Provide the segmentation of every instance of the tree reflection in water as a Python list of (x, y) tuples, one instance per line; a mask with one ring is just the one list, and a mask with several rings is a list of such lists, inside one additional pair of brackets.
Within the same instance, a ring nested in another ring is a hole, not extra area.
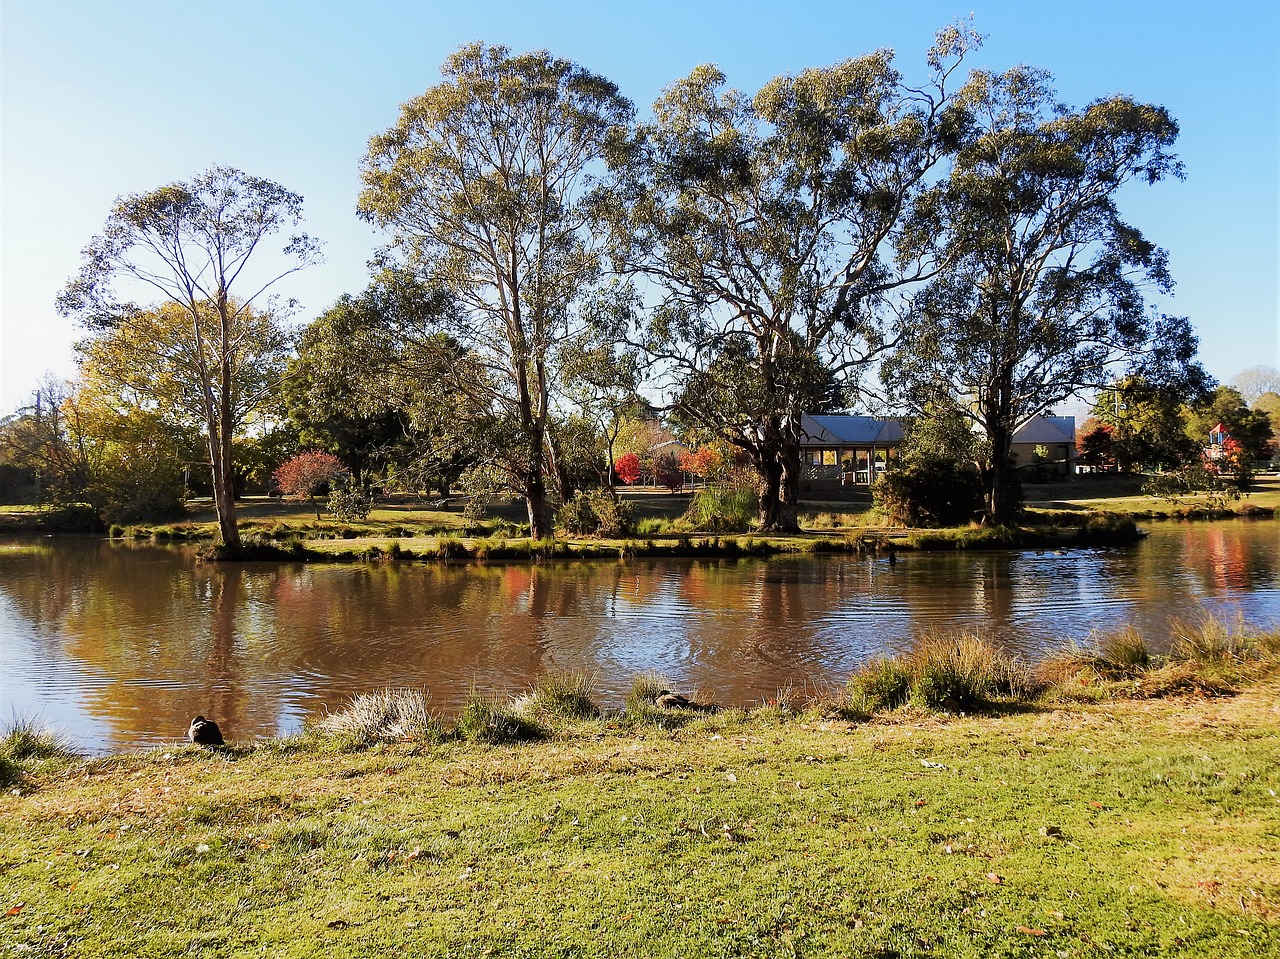
[(1207, 608), (1274, 624), (1279, 616), (1280, 525), (1273, 521), (1159, 526), (1145, 544), (1128, 551), (911, 554), (894, 566), (882, 558), (786, 557), (766, 561), (632, 561), (525, 566), (196, 564), (187, 549), (86, 540), (0, 540), (0, 667), (6, 711), (45, 716), (90, 750), (127, 748), (178, 740), (198, 712), (216, 720), (231, 741), (295, 730), (305, 716), (338, 707), (355, 693), (391, 686), (426, 686), (439, 710), (449, 713), (475, 690), (501, 695), (519, 691), (545, 671), (577, 670), (595, 675), (602, 703), (619, 704), (636, 673), (655, 668), (683, 687), (704, 689), (721, 703), (756, 703), (786, 686), (831, 687), (871, 656), (905, 650), (926, 629), (980, 629), (1026, 659), (1060, 642), (1131, 622), (1156, 639), (1172, 616), (1194, 617)]

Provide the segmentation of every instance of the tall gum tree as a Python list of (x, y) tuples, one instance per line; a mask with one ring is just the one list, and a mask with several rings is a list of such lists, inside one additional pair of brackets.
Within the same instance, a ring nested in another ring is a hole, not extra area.
[(774, 79), (752, 97), (729, 88), (721, 70), (705, 64), (667, 88), (653, 108), (654, 122), (640, 127), (636, 150), (617, 168), (609, 216), (616, 269), (658, 290), (645, 327), (633, 335), (665, 378), (671, 407), (678, 418), (716, 433), (745, 453), (760, 477), (760, 528), (787, 532), (798, 528), (801, 416), (835, 407), (888, 345), (874, 306), (887, 291), (930, 274), (932, 260), (920, 245), (912, 262), (888, 255), (910, 223), (913, 198), (929, 189), (930, 172), (946, 152), (954, 128), (950, 79), (977, 38), (961, 26), (941, 30), (928, 57), (929, 82), (915, 89), (903, 81), (888, 50)]
[(405, 266), (429, 284), (448, 291), (458, 308), (442, 317), (443, 328), (460, 346), (468, 364), (482, 364), (482, 375), (470, 377), (470, 415), (518, 446), (507, 460), (506, 483), (526, 500), (532, 536), (551, 534), (548, 440), (556, 347), (579, 333), (578, 304), (600, 275), (600, 258), (592, 231), (588, 202), (593, 171), (630, 124), (634, 109), (609, 80), (542, 51), (513, 56), (506, 48), (475, 43), (461, 48), (442, 65), (443, 82), (404, 104), (396, 126), (372, 139), (363, 169), (364, 188), (359, 201), (361, 216), (388, 230)]
[[(235, 512), (233, 437), (247, 410), (270, 392), (247, 384), (259, 379), (262, 356), (278, 353), (276, 339), (283, 334), (270, 319), (273, 311), (260, 303), (279, 280), (320, 259), (318, 242), (295, 230), (301, 219), (302, 198), (273, 182), (226, 167), (213, 167), (191, 179), (118, 199), (102, 232), (85, 248), (82, 269), (57, 298), (60, 313), (78, 318), (90, 332), (83, 348), (99, 353), (100, 367), (128, 377), (131, 364), (155, 379), (157, 400), (187, 404), (204, 425), (221, 541), (230, 552), (241, 547)], [(263, 251), (271, 237), (283, 230), (288, 234), (277, 257)], [(137, 292), (160, 298), (157, 306), (147, 309), (126, 297)], [(131, 385), (146, 388), (141, 375)], [(182, 390), (168, 389), (179, 380)]]
[(966, 128), (947, 183), (921, 217), (922, 232), (938, 236), (949, 267), (921, 291), (902, 328), (903, 344), (881, 372), (897, 399), (916, 408), (960, 411), (989, 441), (982, 469), (987, 523), (1016, 522), (1020, 499), (1010, 443), (1021, 425), (1081, 389), (1101, 387), (1118, 375), (1140, 376), (1154, 386), (1190, 389), (1204, 383), (1204, 373), (1194, 359), (1198, 344), (1186, 318), (1164, 316), (1149, 310), (1143, 294), (1172, 289), (1166, 254), (1120, 217), (1116, 194), (1132, 180), (1151, 184), (1183, 172), (1171, 149), (1179, 129), (1165, 108), (1116, 95), (1074, 111), (1058, 102), (1046, 72), (1021, 66), (1000, 74), (976, 72), (965, 87)]

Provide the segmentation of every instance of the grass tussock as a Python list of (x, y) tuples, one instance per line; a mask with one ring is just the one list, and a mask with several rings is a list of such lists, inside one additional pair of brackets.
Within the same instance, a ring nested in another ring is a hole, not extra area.
[(314, 724), (313, 731), (352, 746), (362, 748), (381, 742), (412, 740), (439, 742), (445, 737), (442, 722), (430, 707), (429, 694), (423, 689), (386, 689), (377, 692), (358, 695), (339, 711), (326, 716)]
[(1031, 671), (1011, 658), (997, 645), (984, 637), (968, 632), (947, 633), (931, 632), (924, 635), (909, 654), (899, 658), (873, 660), (849, 678), (839, 710), (846, 718), (858, 719), (893, 710), (909, 703), (930, 710), (958, 713), (972, 713), (1034, 701), (1043, 689)]
[(1054, 689), (1058, 697), (1068, 699), (1152, 698), (1191, 693), (1216, 695), (1231, 694), (1246, 684), (1275, 671), (1280, 661), (1280, 631), (1255, 628), (1239, 617), (1229, 620), (1206, 614), (1192, 620), (1173, 620), (1168, 639), (1169, 656), (1158, 657), (1151, 654), (1145, 637), (1132, 625), (1094, 637), (1084, 646), (1070, 646), (1041, 663), (1037, 673), (1042, 681)]
[(578, 672), (552, 672), (539, 678), (527, 694), (516, 701), (515, 708), (522, 715), (536, 718), (540, 716), (572, 720), (589, 720), (599, 717), (601, 708), (593, 701), (595, 681), (593, 677)]
[(513, 704), (503, 704), (482, 696), (475, 695), (462, 709), (457, 719), (455, 730), (457, 736), (466, 742), (494, 745), (514, 744), (532, 742), (548, 737), (547, 728), (522, 714)]
[(0, 786), (7, 786), (20, 781), (25, 773), (38, 771), (48, 766), (62, 764), (78, 758), (73, 746), (66, 737), (31, 718), (14, 716), (0, 735)]

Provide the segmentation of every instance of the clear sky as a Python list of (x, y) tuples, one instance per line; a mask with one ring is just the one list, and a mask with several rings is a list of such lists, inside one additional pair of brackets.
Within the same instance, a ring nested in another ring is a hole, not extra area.
[(752, 92), (770, 78), (891, 46), (906, 76), (923, 77), (923, 56), (937, 28), (964, 16), (988, 39), (970, 63), (997, 71), (1022, 62), (1052, 71), (1062, 98), (1074, 106), (1118, 92), (1165, 105), (1179, 121), (1187, 181), (1125, 189), (1121, 209), (1145, 234), (1168, 250), (1178, 290), (1160, 309), (1190, 316), (1201, 334), (1201, 355), (1211, 373), (1224, 380), (1256, 364), (1280, 365), (1277, 241), (1280, 17), (1276, 0), (1078, 0), (1067, 4), (1026, 0), (836, 0), (631, 2), (436, 0), (235, 0), (214, 4), (166, 0), (0, 0), (0, 414), (20, 406), (45, 371), (70, 376), (77, 330), (54, 312), (54, 296), (79, 269), (81, 248), (101, 229), (115, 196), (159, 187), (219, 163), (275, 180), (305, 197), (306, 229), (326, 242), (326, 264), (288, 278), (279, 292), (302, 301), (301, 319), (316, 316), (344, 292), (359, 292), (368, 282), (367, 261), (380, 238), (355, 215), (359, 165), (369, 138), (394, 123), (400, 104), (438, 81), (443, 58), (463, 43), (478, 39), (520, 51), (543, 48), (611, 78), (644, 114), (663, 87), (705, 61), (718, 63), (736, 87)]

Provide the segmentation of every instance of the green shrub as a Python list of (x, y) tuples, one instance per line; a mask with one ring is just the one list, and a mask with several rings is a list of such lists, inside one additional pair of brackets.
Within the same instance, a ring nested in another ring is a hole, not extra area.
[(456, 722), (456, 733), (464, 740), (475, 743), (497, 744), (528, 742), (544, 738), (548, 734), (541, 725), (520, 715), (511, 708), (505, 708), (488, 699), (474, 696), (463, 708)]
[(955, 711), (974, 711), (989, 705), (994, 698), (1016, 696), (1019, 692), (1032, 686), (1031, 679), (1017, 675), (1018, 670), (1006, 654), (984, 639), (968, 632), (955, 635), (932, 634), (925, 637), (910, 656), (910, 667), (914, 675), (911, 691), (912, 699), (929, 708)]
[(972, 466), (930, 457), (925, 457), (890, 470), (880, 477), (872, 487), (873, 501), (876, 509), (891, 523), (911, 527), (934, 527), (953, 526), (966, 523), (982, 508), (983, 492), (979, 475)]
[(910, 696), (913, 677), (909, 666), (900, 660), (880, 658), (871, 661), (851, 676), (846, 687), (846, 708), (856, 715), (868, 715), (893, 709), (906, 703)]
[(606, 490), (579, 491), (568, 501), (561, 506), (556, 517), (557, 527), (572, 535), (596, 536), (607, 538), (619, 538), (627, 535), (633, 524), (635, 514), (631, 504), (620, 500)]

